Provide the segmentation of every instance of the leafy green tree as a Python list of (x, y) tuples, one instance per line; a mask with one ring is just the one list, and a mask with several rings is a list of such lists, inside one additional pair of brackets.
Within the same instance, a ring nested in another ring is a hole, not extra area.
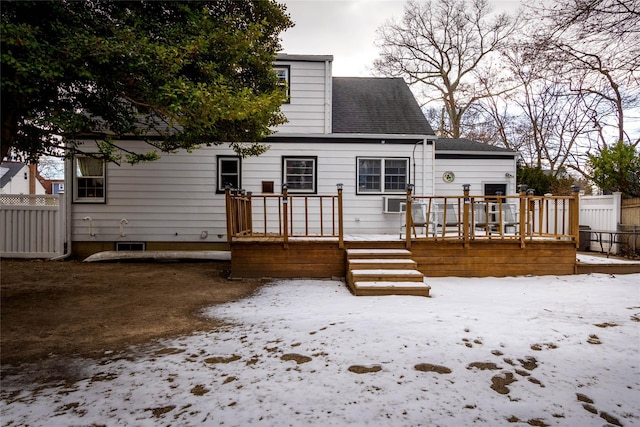
[(525, 184), (529, 188), (535, 190), (535, 194), (542, 195), (549, 193), (556, 195), (570, 195), (572, 191), (572, 187), (577, 181), (567, 173), (565, 169), (553, 172), (550, 170), (546, 170), (539, 166), (534, 167), (520, 164), (517, 167), (517, 180), (518, 184)]
[(525, 184), (530, 189), (534, 189), (537, 195), (542, 195), (550, 192), (552, 187), (556, 180), (556, 178), (552, 175), (538, 166), (534, 167), (523, 165), (518, 165), (517, 172), (517, 179), (518, 185)]
[(618, 191), (622, 193), (624, 197), (640, 197), (640, 152), (632, 145), (620, 141), (614, 145), (601, 149), (598, 155), (589, 155), (589, 166), (592, 172), (592, 178), (595, 184), (603, 190), (608, 191)]
[[(113, 161), (120, 161), (119, 151), (124, 151), (128, 162), (156, 159), (157, 151), (170, 152), (180, 148), (189, 149), (228, 142), (241, 155), (261, 154), (266, 148), (257, 142), (270, 133), (270, 127), (285, 122), (280, 107), (285, 98), (272, 67), (279, 44), (279, 33), (293, 25), (284, 8), (273, 0), (228, 0), (183, 2), (167, 1), (6, 1), (2, 2), (1, 35), (2, 159), (10, 149), (32, 160), (47, 154), (67, 154), (59, 148), (68, 144), (75, 150), (74, 141), (91, 131), (100, 130), (99, 145), (101, 154)], [(117, 139), (124, 135), (136, 135), (151, 145), (148, 152), (128, 152), (117, 146)]]

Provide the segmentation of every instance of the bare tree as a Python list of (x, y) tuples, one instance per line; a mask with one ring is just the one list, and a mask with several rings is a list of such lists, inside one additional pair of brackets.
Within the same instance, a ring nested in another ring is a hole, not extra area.
[(640, 136), (629, 135), (626, 129), (626, 114), (640, 107), (640, 9), (637, 0), (559, 0), (551, 7), (541, 7), (533, 11), (544, 19), (545, 24), (534, 38), (538, 59), (555, 69), (557, 74), (564, 77), (570, 90), (581, 98), (583, 113), (590, 118), (592, 130), (589, 134), (598, 149), (606, 147), (611, 143), (621, 141), (637, 146), (640, 142)]
[(420, 85), (427, 104), (434, 101), (442, 101), (448, 120), (448, 127), (443, 131), (451, 137), (460, 137), (462, 133), (463, 117), (477, 101), (490, 96), (478, 82), (478, 70), (503, 48), (516, 28), (517, 20), (506, 14), (493, 14), (487, 0), (430, 0), (422, 2), (411, 0), (406, 4), (403, 18), (390, 21), (379, 29), (379, 42), (380, 56), (374, 63), (374, 67), (384, 75), (405, 77), (410, 85)]
[(584, 109), (592, 109), (597, 107), (584, 102), (595, 100), (582, 97), (570, 88), (570, 82), (566, 81), (560, 69), (547, 62), (540, 61), (535, 50), (528, 49), (525, 44), (513, 49), (509, 57), (510, 68), (521, 89), (511, 97), (512, 104), (518, 107), (524, 120), (529, 124), (528, 149), (528, 162), (531, 166), (548, 168), (553, 175), (567, 168), (579, 170), (583, 159), (577, 154), (587, 152), (589, 147), (580, 146), (584, 143), (582, 136), (587, 132), (590, 121), (588, 116), (584, 114)]
[(640, 31), (638, 24), (640, 9), (637, 0), (565, 0), (554, 3), (551, 7), (546, 9), (547, 14), (553, 17), (557, 30), (562, 31), (576, 27), (579, 31), (578, 35), (591, 37), (595, 34), (612, 35), (617, 38), (629, 36), (635, 37)]

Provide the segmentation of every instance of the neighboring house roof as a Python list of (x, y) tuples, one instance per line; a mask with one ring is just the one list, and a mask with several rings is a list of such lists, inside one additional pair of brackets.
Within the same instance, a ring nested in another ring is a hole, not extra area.
[(436, 152), (441, 151), (453, 151), (476, 152), (497, 152), (507, 154), (517, 154), (514, 151), (465, 138), (440, 138), (435, 140), (435, 148)]
[(411, 91), (402, 78), (372, 78), (350, 77), (333, 77), (332, 82), (332, 133), (396, 134), (425, 135), (431, 135), (435, 134), (425, 117)]
[(0, 183), (0, 188), (1, 188), (8, 184), (13, 178), (17, 174), (26, 166), (25, 164), (13, 162), (5, 162), (0, 165), (1, 174)]

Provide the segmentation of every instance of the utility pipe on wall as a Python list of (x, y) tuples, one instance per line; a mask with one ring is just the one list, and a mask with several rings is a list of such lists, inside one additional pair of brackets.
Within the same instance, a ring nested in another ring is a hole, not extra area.
[(123, 218), (123, 219), (120, 220), (120, 236), (122, 237), (126, 237), (126, 233), (124, 231), (124, 225), (127, 224), (128, 224), (128, 220)]

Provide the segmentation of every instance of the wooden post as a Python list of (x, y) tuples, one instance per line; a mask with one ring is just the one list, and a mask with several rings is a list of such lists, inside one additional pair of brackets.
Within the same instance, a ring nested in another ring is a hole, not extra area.
[(578, 248), (580, 243), (579, 238), (579, 201), (580, 187), (577, 185), (573, 185), (572, 188), (573, 198), (570, 204), (570, 224), (574, 238), (576, 248)]
[(337, 184), (338, 198), (338, 230), (339, 248), (343, 249), (344, 245), (343, 219), (343, 199), (342, 195), (343, 191), (343, 186), (342, 182)]
[(471, 203), (470, 192), (470, 184), (463, 184), (464, 201), (463, 206), (463, 237), (464, 241), (463, 245), (466, 249), (469, 244), (470, 234), (470, 230), (469, 217)]
[(288, 195), (287, 184), (283, 184), (282, 187), (283, 220), (283, 235), (284, 249), (288, 248), (288, 214), (289, 210), (288, 209)]
[(405, 244), (407, 249), (411, 249), (411, 230), (413, 229), (412, 212), (412, 196), (413, 184), (407, 185), (406, 198), (406, 209), (405, 216), (406, 214), (405, 223)]
[(522, 183), (519, 187), (519, 200), (520, 204), (519, 213), (519, 226), (520, 242), (521, 248), (525, 248), (525, 239), (527, 223), (527, 215), (526, 192), (527, 186)]
[[(528, 211), (529, 216), (528, 219), (530, 228), (529, 233), (532, 239), (535, 234), (536, 230), (535, 225), (536, 221), (535, 210), (535, 198), (534, 200), (535, 193), (535, 189), (528, 189), (526, 192), (527, 197)], [(539, 224), (539, 229), (538, 234), (541, 235), (543, 215), (544, 212), (542, 204), (543, 202), (543, 198), (539, 210), (539, 214), (538, 218)]]
[(233, 227), (232, 226), (233, 217), (232, 212), (233, 211), (231, 206), (232, 202), (230, 187), (225, 185), (226, 214), (227, 234), (227, 238), (228, 244), (231, 244), (232, 240)]
[(247, 224), (249, 231), (249, 235), (253, 236), (253, 226), (252, 219), (253, 211), (252, 192), (249, 191), (245, 194), (247, 194)]

